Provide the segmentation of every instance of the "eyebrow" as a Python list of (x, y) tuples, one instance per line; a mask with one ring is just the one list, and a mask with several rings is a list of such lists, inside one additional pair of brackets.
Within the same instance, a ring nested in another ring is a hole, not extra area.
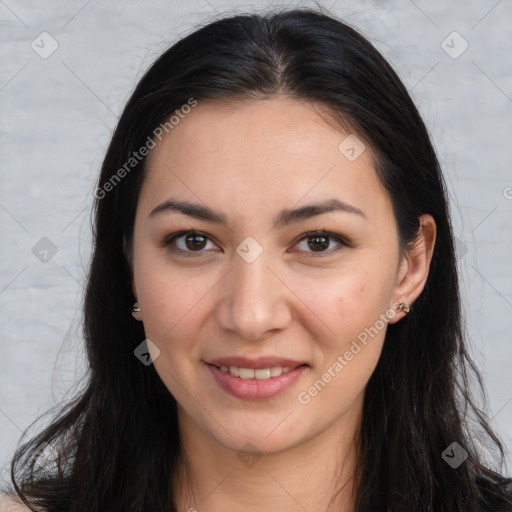
[[(312, 204), (294, 209), (286, 209), (281, 211), (274, 220), (274, 226), (280, 228), (296, 222), (329, 212), (338, 211), (354, 214), (367, 219), (366, 214), (359, 208), (337, 199), (330, 199), (317, 204)], [(223, 213), (215, 211), (206, 206), (186, 201), (168, 199), (154, 208), (150, 213), (149, 217), (168, 212), (177, 212), (197, 219), (224, 225), (228, 226), (228, 219)]]

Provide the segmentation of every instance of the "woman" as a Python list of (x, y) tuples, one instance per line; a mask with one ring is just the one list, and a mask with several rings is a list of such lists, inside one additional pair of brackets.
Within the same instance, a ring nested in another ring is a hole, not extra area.
[[(462, 330), (455, 256), (443, 178), (425, 127), (401, 81), (376, 49), (356, 31), (332, 17), (305, 9), (274, 14), (238, 16), (215, 21), (176, 43), (153, 64), (137, 86), (122, 115), (106, 155), (96, 193), (95, 243), (85, 300), (84, 321), (90, 377), (84, 390), (43, 433), (19, 448), (12, 463), (13, 490), (36, 511), (217, 511), (221, 510), (322, 511), (512, 511), (511, 482), (486, 464), (478, 447), (488, 440), (503, 454), (502, 446), (469, 396), (466, 370), (477, 371), (467, 354)], [(475, 413), (481, 428), (477, 439), (468, 427), (469, 412)]]

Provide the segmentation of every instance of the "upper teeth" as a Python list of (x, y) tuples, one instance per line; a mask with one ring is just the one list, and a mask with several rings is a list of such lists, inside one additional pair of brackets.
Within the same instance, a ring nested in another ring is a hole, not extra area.
[(289, 367), (275, 367), (258, 369), (242, 368), (230, 366), (221, 366), (220, 369), (224, 372), (228, 372), (235, 377), (239, 377), (243, 379), (255, 379), (263, 380), (268, 379), (272, 377), (277, 377), (284, 373), (288, 372), (293, 368)]

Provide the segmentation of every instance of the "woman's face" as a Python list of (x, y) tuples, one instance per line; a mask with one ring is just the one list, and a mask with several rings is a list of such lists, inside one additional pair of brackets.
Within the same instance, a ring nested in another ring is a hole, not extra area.
[(161, 351), (154, 361), (156, 371), (179, 404), (180, 427), (197, 431), (226, 447), (238, 450), (249, 442), (265, 453), (294, 447), (325, 432), (344, 429), (350, 423), (358, 422), (365, 388), (379, 358), (388, 321), (395, 322), (404, 314), (391, 309), (398, 301), (411, 302), (414, 297), (404, 295), (400, 284), (407, 271), (407, 259), (401, 262), (392, 205), (373, 168), (371, 150), (352, 135), (336, 130), (318, 114), (319, 108), (292, 98), (275, 98), (228, 104), (200, 103), (151, 150), (136, 215), (133, 244), (133, 291), (139, 302), (146, 335)]

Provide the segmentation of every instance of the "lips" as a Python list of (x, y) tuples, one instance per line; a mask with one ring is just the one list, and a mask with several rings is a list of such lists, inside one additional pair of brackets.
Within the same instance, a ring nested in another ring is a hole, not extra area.
[[(223, 365), (219, 367), (208, 362), (205, 366), (213, 377), (215, 382), (228, 394), (239, 399), (252, 400), (272, 399), (284, 393), (293, 387), (309, 368), (306, 364), (293, 367), (286, 367), (286, 372), (284, 367), (273, 367), (265, 369), (259, 368), (236, 367)], [(272, 364), (276, 362), (297, 364), (297, 361), (274, 358), (264, 360), (252, 361), (242, 358), (237, 360), (239, 363), (256, 365), (267, 364)], [(217, 360), (217, 362), (235, 362), (231, 358), (229, 359)]]
[(306, 362), (270, 356), (261, 357), (256, 359), (251, 359), (239, 356), (237, 357), (228, 357), (211, 360), (206, 362), (219, 368), (223, 366), (254, 369), (259, 369), (275, 367), (285, 367), (294, 368), (308, 364)]
[(268, 399), (276, 397), (295, 385), (304, 373), (309, 369), (309, 365), (302, 361), (274, 356), (265, 356), (253, 359), (241, 356), (233, 356), (209, 360), (204, 362), (217, 384), (227, 393), (237, 398), (253, 400)]

